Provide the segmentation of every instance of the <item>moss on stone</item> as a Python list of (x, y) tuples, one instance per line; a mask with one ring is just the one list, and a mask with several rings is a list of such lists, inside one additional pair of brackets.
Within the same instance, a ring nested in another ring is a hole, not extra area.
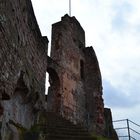
[[(46, 115), (45, 115), (46, 113), (42, 111), (40, 112), (38, 112), (38, 114), (37, 123), (31, 126), (31, 128), (29, 129), (24, 128), (21, 124), (15, 123), (14, 121), (10, 120), (9, 123), (16, 127), (17, 130), (19, 135), (19, 140), (45, 140), (44, 130), (44, 126), (47, 122)], [(11, 140), (10, 137), (12, 137), (8, 135), (8, 138), (5, 140)]]

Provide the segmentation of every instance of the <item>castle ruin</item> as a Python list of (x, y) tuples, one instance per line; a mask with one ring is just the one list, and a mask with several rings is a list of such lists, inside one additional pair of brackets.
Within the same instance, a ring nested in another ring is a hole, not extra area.
[[(110, 111), (109, 109), (105, 109), (102, 96), (102, 80), (98, 61), (95, 53), (93, 47), (85, 47), (85, 32), (75, 17), (71, 17), (67, 15), (63, 16), (60, 21), (52, 25), (51, 57), (47, 56), (48, 46), (48, 41), (47, 37), (42, 36), (36, 20), (30, 0), (0, 0), (0, 78), (0, 110), (1, 132), (1, 140), (22, 140), (21, 135), (25, 130), (30, 130), (37, 124), (41, 123), (46, 124), (48, 120), (44, 117), (51, 112), (58, 115), (76, 125), (80, 125), (89, 131), (97, 135), (105, 136), (109, 133), (109, 137), (113, 137), (114, 133), (112, 123)], [(48, 72), (50, 85), (47, 97), (45, 94), (45, 82), (46, 72)], [(109, 125), (109, 131), (107, 128)], [(36, 140), (42, 140), (41, 138)]]

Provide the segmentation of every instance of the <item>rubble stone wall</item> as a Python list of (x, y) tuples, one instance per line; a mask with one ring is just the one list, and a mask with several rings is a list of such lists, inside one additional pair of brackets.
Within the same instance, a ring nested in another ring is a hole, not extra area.
[(43, 106), (45, 94), (45, 78), (47, 66), (47, 50), (48, 42), (47, 37), (42, 37), (38, 26), (34, 14), (30, 0), (1, 0), (0, 3), (0, 97), (1, 115), (3, 123), (2, 126), (2, 139), (4, 140), (14, 136), (14, 140), (18, 139), (18, 129), (12, 124), (19, 124), (24, 127), (28, 128), (35, 123), (37, 115), (34, 111), (39, 110)]
[(79, 23), (76, 19), (75, 17), (70, 17), (66, 14), (61, 20), (60, 22), (53, 24), (52, 29), (52, 33), (51, 58), (59, 65), (61, 69), (61, 73), (58, 73), (60, 81), (61, 88), (60, 92), (61, 98), (61, 114), (68, 119), (72, 120), (75, 123), (80, 123), (85, 120), (85, 94), (83, 86), (83, 84), (80, 72), (81, 67), (80, 64), (81, 60), (85, 61), (84, 60), (82, 50), (85, 46), (85, 35), (84, 31)]

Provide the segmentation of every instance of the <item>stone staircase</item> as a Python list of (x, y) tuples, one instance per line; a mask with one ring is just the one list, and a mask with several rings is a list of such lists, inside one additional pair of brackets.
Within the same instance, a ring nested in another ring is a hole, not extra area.
[(82, 128), (81, 126), (75, 125), (69, 121), (53, 113), (47, 113), (46, 117), (47, 121), (47, 125), (43, 126), (43, 133), (46, 138), (44, 139), (47, 140), (96, 140), (96, 138), (91, 137), (91, 136), (86, 129)]

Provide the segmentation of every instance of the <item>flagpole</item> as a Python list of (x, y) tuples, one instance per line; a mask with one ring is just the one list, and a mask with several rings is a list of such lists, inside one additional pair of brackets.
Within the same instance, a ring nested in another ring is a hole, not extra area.
[(71, 0), (69, 0), (69, 16), (71, 16)]

